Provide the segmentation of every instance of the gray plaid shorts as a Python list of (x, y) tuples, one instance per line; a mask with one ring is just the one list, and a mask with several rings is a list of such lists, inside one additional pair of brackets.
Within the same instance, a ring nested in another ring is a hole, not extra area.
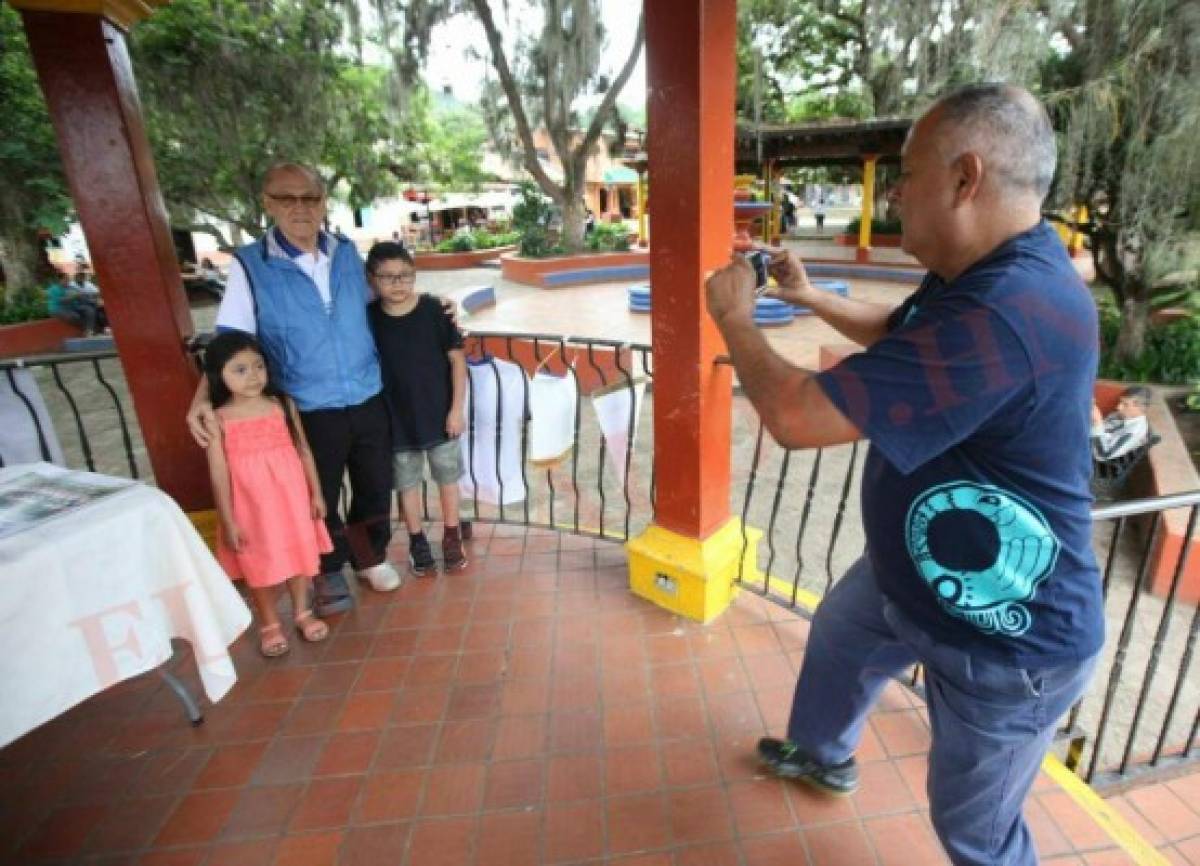
[(424, 465), (427, 460), (433, 481), (439, 486), (456, 483), (464, 473), (460, 444), (457, 439), (452, 439), (425, 450), (401, 451), (395, 452), (393, 461), (395, 489), (402, 491), (416, 487), (421, 483), (424, 472)]

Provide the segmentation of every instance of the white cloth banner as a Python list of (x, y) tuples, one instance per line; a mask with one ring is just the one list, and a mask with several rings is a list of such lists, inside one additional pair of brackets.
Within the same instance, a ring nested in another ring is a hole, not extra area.
[(527, 495), (522, 472), (522, 434), (524, 423), (525, 397), (529, 382), (522, 368), (514, 363), (496, 358), (489, 358), (479, 361), (468, 361), (469, 385), (465, 409), (468, 429), (460, 438), (463, 451), (464, 474), (459, 484), (461, 496), (467, 503), (476, 499), (482, 503), (507, 505), (523, 501)]
[[(65, 466), (63, 453), (52, 422), (37, 384), (30, 369), (0, 371), (0, 465), (9, 466), (47, 461)], [(43, 453), (43, 443), (48, 453)]]
[[(225, 695), (237, 679), (227, 648), (250, 624), (251, 613), (182, 510), (163, 492), (143, 484), (130, 484), (128, 488), (52, 517), (0, 541), (0, 567), (4, 586), (0, 605), (0, 747), (112, 685), (157, 667), (172, 656), (171, 638), (189, 641), (206, 694), (214, 702)], [(45, 464), (0, 469), (0, 487), (29, 471), (103, 483), (118, 480), (89, 473), (73, 473)]]
[(573, 375), (559, 376), (539, 370), (530, 381), (529, 405), (530, 409), (529, 440), (529, 461), (539, 468), (550, 468), (558, 464), (570, 454), (574, 443), (575, 418), (578, 406), (578, 394)]
[(645, 387), (645, 379), (633, 379), (632, 387), (628, 382), (614, 384), (593, 393), (592, 404), (596, 417), (607, 447), (608, 458), (621, 484), (625, 482), (627, 448), (632, 446), (631, 433), (636, 437)]

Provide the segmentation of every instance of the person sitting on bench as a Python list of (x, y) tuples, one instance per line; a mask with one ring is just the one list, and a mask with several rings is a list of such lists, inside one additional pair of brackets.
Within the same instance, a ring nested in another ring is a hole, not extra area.
[(1145, 413), (1153, 393), (1146, 386), (1134, 386), (1127, 389), (1120, 397), (1115, 411), (1106, 416), (1102, 415), (1098, 407), (1093, 402), (1090, 438), (1094, 458), (1099, 461), (1111, 461), (1125, 455), (1148, 442), (1150, 434), (1148, 422)]

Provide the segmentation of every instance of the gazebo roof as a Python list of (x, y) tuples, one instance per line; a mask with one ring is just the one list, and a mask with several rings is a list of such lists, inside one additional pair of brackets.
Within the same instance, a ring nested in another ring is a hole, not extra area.
[(834, 119), (791, 124), (755, 124), (739, 123), (736, 130), (736, 161), (739, 169), (759, 166), (758, 141), (762, 142), (762, 161), (773, 161), (779, 166), (816, 165), (858, 165), (866, 155), (878, 155), (882, 161), (896, 161), (912, 122), (910, 118), (891, 117), (866, 120)]

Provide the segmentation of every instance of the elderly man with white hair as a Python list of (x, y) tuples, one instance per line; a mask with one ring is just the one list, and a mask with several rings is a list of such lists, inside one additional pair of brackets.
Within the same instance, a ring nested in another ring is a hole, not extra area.
[(1096, 308), (1059, 240), (1039, 212), (1055, 170), (1055, 137), (1044, 108), (1027, 91), (999, 83), (965, 87), (936, 102), (913, 126), (903, 150), (901, 176), (893, 193), (901, 210), (903, 248), (929, 269), (919, 289), (895, 309), (815, 291), (798, 259), (780, 250), (771, 255), (780, 297), (806, 306), (865, 349), (819, 375), (796, 369), (771, 350), (752, 322), (754, 273), (739, 256), (707, 280), (709, 312), (726, 339), (740, 381), (775, 439), (786, 448), (815, 447), (869, 438), (861, 495), (866, 550), (816, 610), (793, 702), (786, 739), (763, 738), (758, 757), (776, 773), (833, 794), (850, 794), (859, 784), (854, 754), (869, 712), (889, 680), (919, 663), (924, 668), (931, 733), (928, 784), (931, 820), (953, 864), (1034, 864), (1038, 857), (1021, 809), (1060, 717), (1083, 693), (1105, 638), (1100, 581), (1091, 546), (1089, 412), (1098, 349)]

